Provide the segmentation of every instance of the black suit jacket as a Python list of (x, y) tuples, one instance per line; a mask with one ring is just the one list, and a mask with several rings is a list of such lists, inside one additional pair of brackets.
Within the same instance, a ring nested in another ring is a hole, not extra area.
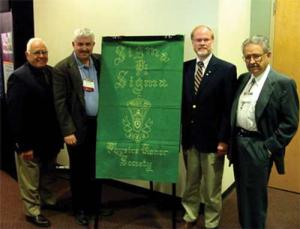
[[(62, 133), (63, 136), (67, 136), (71, 134), (75, 134), (79, 145), (83, 141), (86, 135), (86, 123), (87, 117), (85, 107), (84, 93), (83, 88), (83, 84), (78, 66), (73, 53), (71, 55), (58, 63), (54, 68), (53, 87), (54, 91), (55, 105), (56, 110)], [(92, 57), (97, 73), (98, 78), (100, 75), (100, 55), (94, 54), (90, 57)], [(98, 82), (99, 84), (99, 77)]]
[[(285, 174), (284, 161), (285, 148), (291, 140), (297, 130), (299, 121), (299, 101), (295, 81), (282, 74), (271, 69), (263, 86), (255, 107), (255, 116), (257, 128), (263, 139), (263, 146), (272, 153), (271, 160), (275, 162), (276, 167), (279, 174)], [(236, 122), (236, 112), (237, 110), (239, 97), (251, 76), (250, 72), (240, 75), (238, 82), (238, 86), (232, 108), (231, 120), (232, 136), (235, 134)], [(235, 158), (238, 150), (233, 147), (230, 155), (233, 163), (235, 162)], [(234, 146), (234, 137), (232, 142)]]
[(17, 152), (21, 152), (29, 150), (33, 150), (35, 156), (38, 156), (42, 159), (54, 158), (52, 157), (57, 154), (62, 146), (62, 137), (60, 133), (59, 127), (54, 107), (52, 88), (52, 69), (50, 66), (46, 66), (43, 70), (32, 67), (28, 62), (14, 71), (8, 80), (7, 102), (8, 106), (8, 119), (10, 126), (10, 130), (15, 143)]
[(228, 143), (230, 132), (230, 111), (234, 93), (237, 77), (236, 72), (236, 68), (234, 65), (217, 58), (213, 55), (206, 69), (197, 94), (194, 96), (194, 78), (196, 59), (188, 61), (184, 63), (183, 95), (182, 100), (182, 144), (184, 151), (194, 145), (199, 152), (216, 152), (218, 143), (223, 142)]

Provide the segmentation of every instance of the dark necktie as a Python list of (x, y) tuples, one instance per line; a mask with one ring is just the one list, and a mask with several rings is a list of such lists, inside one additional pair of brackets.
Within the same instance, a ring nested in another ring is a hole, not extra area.
[(194, 78), (194, 93), (197, 94), (199, 88), (203, 75), (203, 71), (204, 63), (201, 61), (200, 60), (197, 64), (197, 71)]
[(254, 85), (256, 81), (255, 78), (252, 78), (252, 79), (248, 87), (248, 91), (247, 89), (246, 94), (252, 95), (251, 90)]

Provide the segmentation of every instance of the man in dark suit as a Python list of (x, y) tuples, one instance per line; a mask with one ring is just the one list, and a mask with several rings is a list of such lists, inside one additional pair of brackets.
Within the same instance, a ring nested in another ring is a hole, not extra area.
[[(99, 83), (100, 63), (100, 55), (92, 54), (95, 43), (95, 38), (94, 33), (89, 29), (85, 28), (75, 30), (74, 35), (74, 39), (72, 43), (74, 51), (71, 55), (58, 63), (54, 69), (54, 77), (53, 81), (55, 105), (60, 126), (68, 150), (71, 173), (71, 185), (73, 209), (77, 223), (83, 225), (88, 225), (89, 222), (88, 215), (96, 213), (100, 200), (100, 191), (95, 179), (95, 161), (96, 139), (96, 132), (97, 126), (96, 119), (98, 112)], [(106, 212), (102, 211), (103, 214), (111, 214), (111, 211)]]
[(236, 183), (240, 225), (244, 228), (260, 229), (265, 228), (265, 224), (267, 208), (267, 184), (273, 162), (275, 162), (276, 167), (279, 174), (284, 174), (284, 156), (285, 148), (291, 140), (297, 130), (299, 119), (299, 103), (295, 81), (282, 74), (275, 71), (270, 67), (269, 62), (271, 54), (268, 41), (264, 36), (254, 36), (244, 41), (242, 47), (244, 59), (249, 72), (241, 75), (238, 81), (238, 88), (232, 108), (231, 118), (232, 136), (232, 150), (230, 157), (234, 165), (234, 171)]
[(201, 197), (205, 206), (204, 213), (205, 228), (218, 228), (222, 206), (221, 189), (224, 161), (224, 156), (228, 149), (228, 142), (230, 134), (230, 112), (234, 91), (234, 87), (236, 80), (236, 66), (215, 57), (212, 53), (212, 47), (214, 40), (214, 32), (207, 26), (201, 25), (194, 28), (191, 34), (191, 39), (197, 58), (184, 63), (183, 95), (182, 102), (182, 145), (185, 157), (187, 168), (186, 186), (183, 194), (182, 203), (186, 212), (184, 216), (185, 228), (192, 228), (197, 221)]
[(51, 180), (53, 180), (53, 172), (55, 168), (56, 157), (63, 144), (55, 111), (53, 99), (52, 84), (52, 68), (47, 65), (48, 59), (48, 51), (45, 42), (39, 38), (32, 38), (27, 42), (26, 58), (28, 62), (13, 72), (10, 76), (8, 82), (7, 100), (8, 106), (8, 119), (10, 125), (10, 129), (16, 148), (16, 152), (15, 156), (19, 187), (25, 210), (26, 220), (38, 226), (45, 227), (50, 227), (50, 221), (41, 214), (41, 204), (54, 205), (56, 201), (56, 197), (51, 190)]

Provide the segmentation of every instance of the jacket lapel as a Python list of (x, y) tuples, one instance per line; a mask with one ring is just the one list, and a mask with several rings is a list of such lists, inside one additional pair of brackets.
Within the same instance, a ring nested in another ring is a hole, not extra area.
[(70, 60), (70, 68), (72, 85), (73, 86), (75, 90), (74, 90), (77, 94), (82, 105), (85, 105), (84, 95), (82, 87), (83, 85), (79, 69), (78, 70), (78, 66), (74, 57), (72, 53)]
[(215, 65), (216, 65), (218, 61), (216, 57), (213, 54), (206, 68), (204, 74), (203, 72), (203, 77), (201, 82), (196, 96), (198, 97), (199, 95), (203, 94), (206, 89), (208, 89), (206, 85), (207, 85), (210, 80), (214, 80), (212, 78), (213, 74), (215, 71), (216, 70)]
[(263, 86), (256, 104), (255, 111), (255, 116), (256, 122), (257, 124), (267, 104), (271, 97), (271, 95), (273, 91), (272, 80), (274, 73), (271, 69), (270, 71)]

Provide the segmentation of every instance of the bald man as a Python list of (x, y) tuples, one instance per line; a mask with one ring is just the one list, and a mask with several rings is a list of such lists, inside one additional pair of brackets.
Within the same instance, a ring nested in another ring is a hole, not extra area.
[(41, 214), (41, 204), (53, 206), (57, 201), (50, 188), (57, 155), (61, 148), (63, 143), (55, 113), (52, 89), (52, 71), (51, 67), (47, 65), (48, 59), (48, 51), (45, 42), (39, 38), (31, 38), (27, 44), (27, 48), (25, 53), (27, 62), (12, 73), (8, 80), (8, 89), (7, 93), (8, 109), (8, 116), (10, 128), (15, 144), (15, 155), (19, 187), (23, 203), (27, 221), (39, 227), (50, 227), (50, 221)]

